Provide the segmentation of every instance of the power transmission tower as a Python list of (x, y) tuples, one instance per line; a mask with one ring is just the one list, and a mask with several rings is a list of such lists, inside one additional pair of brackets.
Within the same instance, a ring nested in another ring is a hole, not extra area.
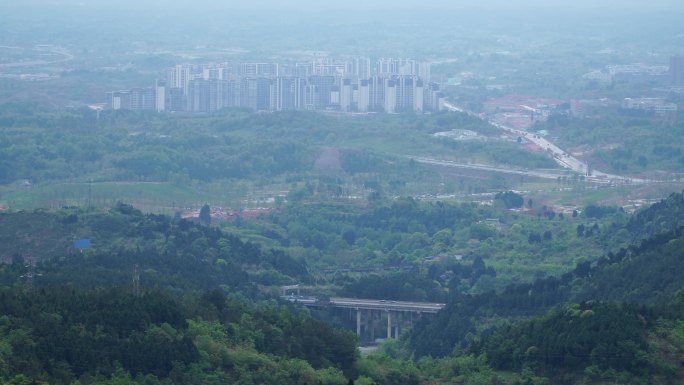
[[(92, 208), (92, 178), (90, 178), (88, 184), (88, 196), (87, 209), (89, 212)], [(99, 117), (99, 109), (98, 111), (98, 119)]]
[(138, 297), (140, 296), (140, 276), (139, 267), (137, 263), (134, 268), (133, 277), (133, 291), (135, 296)]
[(31, 255), (26, 255), (28, 256), (24, 256), (24, 263), (26, 270), (26, 274), (20, 276), (25, 279), (25, 286), (27, 290), (33, 289), (34, 279), (36, 275), (35, 270), (35, 257)]

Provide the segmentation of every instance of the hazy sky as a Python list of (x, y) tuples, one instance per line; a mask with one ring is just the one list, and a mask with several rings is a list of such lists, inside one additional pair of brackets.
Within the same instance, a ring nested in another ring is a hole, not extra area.
[(97, 4), (109, 7), (125, 7), (130, 9), (154, 7), (168, 8), (191, 7), (212, 7), (226, 9), (258, 8), (263, 9), (346, 9), (360, 11), (373, 9), (388, 10), (400, 8), (412, 8), (416, 9), (437, 8), (460, 9), (483, 8), (493, 8), (516, 9), (534, 7), (547, 8), (585, 8), (594, 9), (598, 8), (611, 9), (627, 8), (648, 10), (653, 9), (684, 9), (684, 1), (680, 0), (533, 0), (340, 0), (336, 1), (316, 0), (175, 0), (115, 0), (26, 0), (16, 3), (11, 0), (0, 0), (0, 6), (15, 5), (20, 7), (24, 5), (40, 5), (44, 6), (49, 4), (63, 6), (67, 5), (80, 4), (87, 7), (91, 7)]
[[(555, 0), (482, 0), (478, 1), (468, 0), (385, 0), (346, 0), (337, 2), (309, 0), (254, 0), (243, 3), (251, 6), (274, 7), (291, 7), (302, 6), (323, 8), (327, 7), (336, 8), (354, 8), (358, 9), (371, 8), (383, 8), (387, 9), (398, 8), (449, 8), (464, 9), (476, 7), (503, 8), (526, 8), (531, 6), (548, 8), (559, 7), (585, 7), (594, 8), (598, 7), (617, 8), (627, 6), (633, 7), (660, 8), (665, 7), (682, 8), (682, 0), (656, 0), (652, 1), (636, 0), (567, 0), (563, 1)], [(241, 2), (230, 1), (225, 3), (234, 6)], [(200, 0), (209, 3), (213, 2), (210, 0)]]
[[(660, 39), (664, 37), (678, 40), (669, 44), (676, 45), (684, 34), (684, 0), (399, 0), (79, 0), (0, 0), (0, 43), (9, 36), (17, 40), (26, 34), (45, 42), (55, 34), (71, 38), (96, 36), (115, 37), (123, 33), (130, 39), (144, 40), (149, 38), (190, 41), (200, 44), (206, 40), (222, 38), (232, 41), (240, 37), (263, 37), (265, 44), (280, 38), (296, 36), (304, 45), (327, 38), (354, 38), (358, 30), (376, 25), (385, 25), (385, 34), (409, 31), (406, 26), (422, 26), (413, 30), (414, 37), (430, 38), (436, 31), (459, 27), (466, 34), (473, 30), (496, 31), (512, 35), (527, 33), (570, 36), (578, 32), (590, 31), (594, 36), (612, 34), (618, 38), (631, 39), (636, 35)], [(329, 29), (330, 25), (344, 26), (348, 29)], [(49, 31), (47, 35), (40, 35), (41, 30)]]

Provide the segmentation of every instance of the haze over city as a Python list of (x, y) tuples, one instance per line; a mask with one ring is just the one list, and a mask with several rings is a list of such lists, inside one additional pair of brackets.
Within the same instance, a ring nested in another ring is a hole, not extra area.
[(684, 383), (684, 75), (684, 3), (679, 0), (369, 1), (69, 0), (0, 0), (0, 385), (168, 385), (172, 384), (323, 385), (667, 385)]

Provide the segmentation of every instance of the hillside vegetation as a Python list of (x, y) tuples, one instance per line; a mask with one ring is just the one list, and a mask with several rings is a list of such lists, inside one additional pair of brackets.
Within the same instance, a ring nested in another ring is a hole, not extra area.
[[(445, 264), (415, 265), (407, 271), (376, 275), (350, 275), (327, 290), (353, 296), (384, 293), (388, 298), (442, 300), (449, 302), (443, 311), (420, 322), (400, 340), (387, 343), (380, 352), (363, 359), (357, 356), (355, 336), (309, 317), (308, 312), (270, 301), (276, 285), (313, 280), (306, 260), (289, 256), (288, 247), (269, 248), (213, 228), (159, 215), (145, 214), (123, 203), (106, 212), (74, 209), (1, 214), (0, 221), (7, 234), (4, 254), (24, 247), (23, 252), (4, 256), (10, 263), (0, 268), (2, 319), (0, 377), (12, 383), (43, 381), (54, 383), (183, 383), (239, 381), (243, 383), (343, 383), (350, 377), (361, 383), (418, 384), (422, 381), (471, 384), (488, 383), (659, 383), (666, 384), (679, 377), (681, 362), (675, 358), (684, 350), (680, 329), (684, 319), (680, 257), (684, 235), (677, 219), (683, 200), (681, 194), (676, 194), (624, 221), (612, 207), (589, 207), (573, 221), (604, 219), (597, 235), (601, 242), (616, 242), (626, 233), (635, 238), (647, 237), (638, 243), (581, 263), (565, 274), (510, 286), (502, 290), (468, 294), (455, 284), (497, 274), (482, 257), (448, 267), (454, 276), (439, 284)], [(401, 201), (371, 207), (355, 216), (328, 217), (334, 222), (350, 223), (348, 230), (392, 229), (401, 233), (412, 227), (433, 235), (450, 226), (472, 228), (482, 212), (475, 206), (454, 206)], [(35, 266), (34, 290), (21, 283), (28, 269), (21, 262), (30, 254), (41, 256)], [(71, 239), (91, 238), (92, 249), (74, 250)], [(277, 225), (285, 218), (278, 214), (260, 220)], [(141, 289), (136, 289), (130, 280), (138, 270)], [(330, 231), (314, 221), (302, 226)], [(532, 220), (538, 224), (554, 223), (549, 217)], [(287, 235), (280, 239), (300, 242), (300, 238)], [(570, 229), (580, 226), (566, 218)]]
[(681, 373), (681, 360), (673, 359), (682, 349), (679, 326), (684, 316), (681, 299), (684, 280), (678, 272), (683, 270), (684, 229), (680, 227), (678, 214), (682, 207), (682, 194), (674, 194), (665, 200), (633, 216), (627, 227), (637, 236), (646, 233), (656, 233), (638, 244), (609, 253), (593, 264), (588, 262), (580, 264), (570, 273), (522, 285), (514, 285), (499, 293), (456, 296), (436, 318), (420, 323), (405, 340), (406, 346), (414, 357), (441, 357), (469, 355), (486, 357), (487, 366), (496, 370), (517, 372), (524, 377), (537, 376), (536, 381), (571, 384), (584, 382), (593, 383), (669, 383)]

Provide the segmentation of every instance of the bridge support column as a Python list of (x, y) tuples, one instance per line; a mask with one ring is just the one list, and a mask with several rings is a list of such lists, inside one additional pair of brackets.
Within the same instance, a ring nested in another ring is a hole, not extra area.
[(387, 339), (391, 339), (392, 337), (392, 333), (391, 312), (389, 309), (387, 312)]
[(361, 311), (360, 309), (356, 309), (356, 333), (359, 338), (361, 337)]

